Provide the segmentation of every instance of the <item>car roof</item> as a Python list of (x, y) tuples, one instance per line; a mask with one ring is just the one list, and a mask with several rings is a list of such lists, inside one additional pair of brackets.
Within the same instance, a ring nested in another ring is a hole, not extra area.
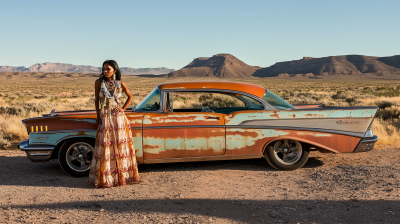
[(162, 90), (171, 89), (185, 89), (189, 90), (200, 89), (206, 89), (225, 90), (229, 90), (238, 91), (251, 94), (260, 97), (260, 98), (265, 94), (266, 88), (251, 84), (245, 83), (236, 82), (218, 81), (195, 81), (191, 82), (175, 82), (159, 84), (158, 88)]

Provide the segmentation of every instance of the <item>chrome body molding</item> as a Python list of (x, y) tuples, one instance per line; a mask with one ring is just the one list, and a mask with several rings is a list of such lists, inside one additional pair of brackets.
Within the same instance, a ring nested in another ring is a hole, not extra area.
[(253, 129), (265, 129), (284, 130), (290, 130), (309, 131), (318, 132), (329, 133), (345, 135), (350, 136), (359, 137), (363, 137), (364, 135), (364, 133), (351, 132), (345, 131), (336, 130), (328, 129), (308, 128), (300, 127), (278, 126), (265, 126), (245, 125), (233, 125), (231, 126), (226, 126), (227, 130), (229, 128), (234, 128)]
[(33, 162), (45, 162), (49, 160), (50, 160), (52, 153), (55, 147), (54, 146), (50, 146), (36, 145), (38, 146), (33, 145), (29, 145), (29, 140), (25, 140), (18, 145), (18, 147), (20, 150), (25, 152), (29, 160), (31, 160)]
[[(349, 136), (362, 137), (364, 136), (364, 133), (361, 133), (344, 131), (328, 129), (309, 128), (301, 127), (279, 126), (268, 126), (248, 125), (227, 125), (226, 128), (233, 128), (254, 129), (260, 129), (289, 130), (310, 131), (329, 133), (345, 135)], [(145, 130), (154, 129), (178, 129), (182, 128), (186, 129), (191, 128), (221, 128), (221, 125), (204, 125), (200, 126), (160, 126), (146, 127), (142, 128)]]
[(341, 131), (349, 133), (358, 133), (356, 136), (362, 135), (359, 137), (363, 137), (366, 131), (370, 125), (374, 117), (356, 117), (354, 118), (304, 118), (282, 119), (271, 119), (253, 120), (245, 121), (239, 124), (239, 126), (256, 126), (283, 127), (294, 128), (315, 129), (326, 130)]
[(220, 128), (225, 126), (223, 125), (190, 125), (186, 126), (156, 126), (148, 127), (144, 127), (142, 128), (146, 130), (151, 129), (173, 129), (186, 128), (184, 129), (191, 128)]
[(253, 159), (257, 158), (261, 158), (264, 156), (261, 154), (253, 154), (251, 155), (243, 155), (223, 156), (225, 155), (218, 156), (214, 156), (194, 157), (176, 158), (156, 159), (144, 159), (144, 164), (148, 164), (167, 163), (188, 162), (212, 161), (229, 160)]
[(73, 132), (84, 132), (93, 131), (97, 131), (97, 129), (73, 129), (71, 130), (65, 130), (49, 131), (44, 131), (34, 132), (34, 134), (49, 134), (58, 133)]
[(374, 135), (373, 137), (362, 138), (360, 142), (354, 151), (354, 153), (361, 152), (367, 152), (373, 150), (375, 144), (378, 140), (378, 136)]

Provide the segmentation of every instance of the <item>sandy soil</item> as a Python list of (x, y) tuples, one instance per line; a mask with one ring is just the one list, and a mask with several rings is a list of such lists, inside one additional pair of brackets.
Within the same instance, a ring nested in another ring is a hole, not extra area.
[(21, 151), (0, 151), (1, 186), (0, 197), (0, 222), (11, 223), (25, 222), (32, 223), (78, 223), (82, 222), (111, 223), (251, 223), (398, 223), (400, 219), (400, 150), (384, 150), (355, 154), (324, 154), (313, 152), (305, 167), (296, 171), (285, 172), (273, 170), (263, 159), (231, 161), (148, 165), (139, 165), (143, 183), (138, 185), (131, 185), (109, 189), (92, 189), (85, 178), (72, 178), (63, 173), (56, 161), (38, 164), (31, 163)]

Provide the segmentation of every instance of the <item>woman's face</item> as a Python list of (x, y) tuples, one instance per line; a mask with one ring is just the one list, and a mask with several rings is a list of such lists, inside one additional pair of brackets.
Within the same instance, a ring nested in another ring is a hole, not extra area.
[(106, 78), (111, 79), (112, 79), (113, 76), (115, 72), (114, 68), (108, 64), (104, 64), (103, 69), (103, 73)]

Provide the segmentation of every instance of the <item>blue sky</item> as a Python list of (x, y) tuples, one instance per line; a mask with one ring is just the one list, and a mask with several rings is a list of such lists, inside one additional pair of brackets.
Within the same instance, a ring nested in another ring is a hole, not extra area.
[(375, 56), (400, 55), (400, 1), (337, 0), (333, 1), (294, 1), (216, 0), (192, 1), (188, 0), (108, 1), (39, 1), (0, 0), (1, 7), (0, 20), (0, 65), (21, 66), (29, 66), (36, 63), (55, 62), (100, 66), (105, 59), (115, 59), (121, 67), (143, 68), (148, 67), (164, 67), (179, 69), (197, 57), (208, 57), (220, 53), (231, 53), (247, 64), (265, 67), (280, 61), (296, 60), (304, 56), (319, 57), (335, 55), (357, 54)]

